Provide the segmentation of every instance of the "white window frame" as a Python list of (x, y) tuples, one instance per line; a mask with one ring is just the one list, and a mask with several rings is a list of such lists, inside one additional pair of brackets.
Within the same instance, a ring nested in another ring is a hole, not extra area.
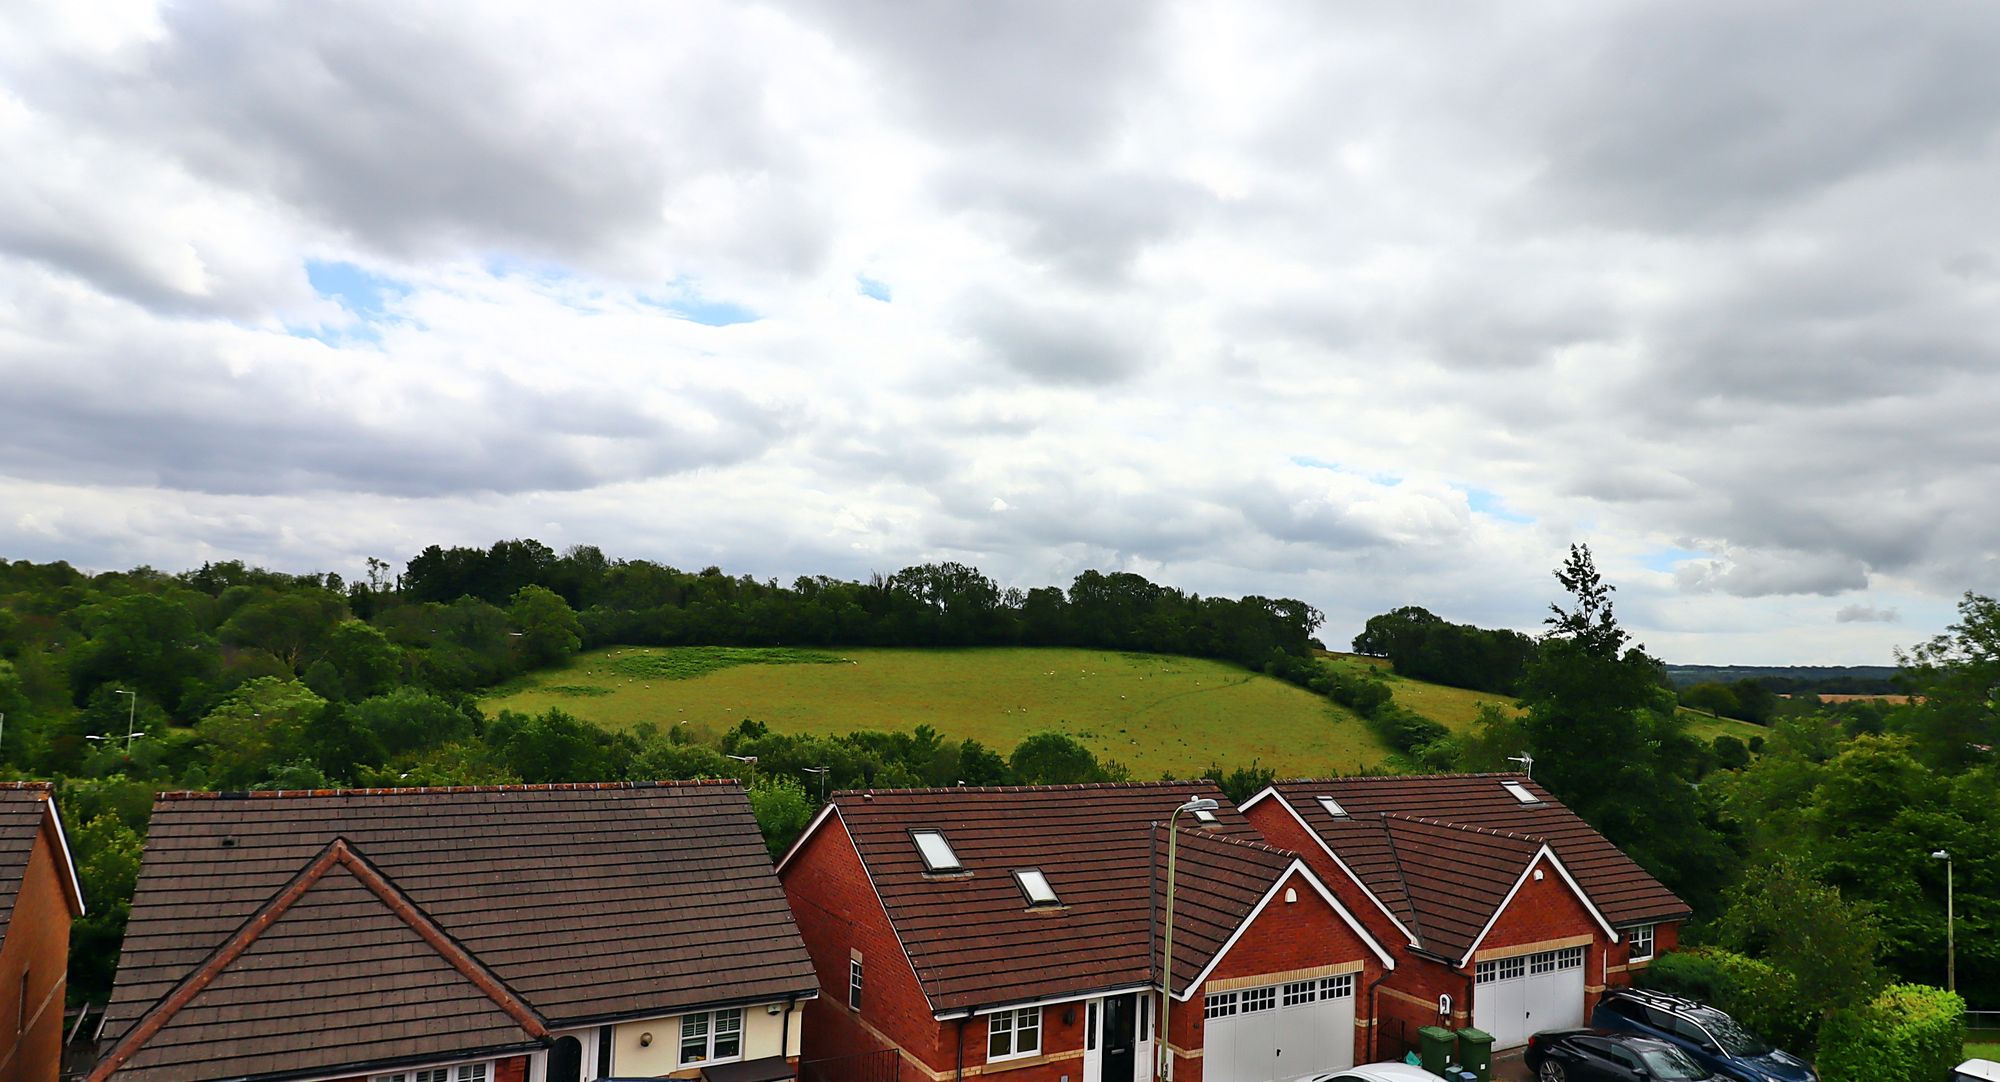
[(851, 957), (848, 994), (848, 1007), (854, 1011), (861, 1011), (864, 1000), (864, 969), (862, 957)]
[(490, 1082), (493, 1077), (492, 1066), (493, 1061), (484, 1060), (446, 1066), (419, 1068), (370, 1076), (370, 1082)]
[(1512, 781), (1506, 781), (1502, 783), (1504, 789), (1522, 805), (1537, 805), (1542, 803), (1541, 799), (1520, 783)]
[[(1042, 1008), (1036, 1006), (996, 1012), (987, 1016), (988, 1032), (987, 1063), (1003, 1062), (1041, 1054)], [(1004, 1034), (1008, 1039), (1009, 1052), (997, 1054), (994, 1051), (996, 1039)], [(1023, 1048), (1021, 1036), (1025, 1030), (1032, 1030), (1034, 1037), (1033, 1047)]]
[(1332, 795), (1320, 795), (1316, 799), (1320, 806), (1332, 817), (1340, 819), (1349, 818), (1349, 814), (1339, 802)]
[(1204, 1019), (1233, 1016), (1238, 1013), (1239, 994), (1234, 991), (1205, 993), (1204, 1000)]
[(1057, 907), (1062, 904), (1059, 897), (1043, 872), (1038, 868), (1016, 869), (1013, 874), (1021, 891), (1031, 907)]
[[(680, 1068), (735, 1062), (743, 1058), (744, 1030), (744, 1013), (742, 1008), (726, 1008), (713, 1011), (684, 1014), (678, 1020), (677, 1062)], [(718, 1055), (716, 1051), (717, 1041), (723, 1036), (722, 1021), (733, 1017), (734, 1027), (730, 1032), (736, 1039), (735, 1053), (728, 1055)], [(703, 1055), (692, 1059), (688, 1058), (688, 1044), (690, 1023), (699, 1019), (702, 1027)]]
[[(1630, 950), (1628, 962), (1650, 961), (1655, 955), (1656, 943), (1656, 925), (1649, 924), (1631, 927), (1627, 933)], [(1643, 941), (1644, 953), (1639, 952)]]

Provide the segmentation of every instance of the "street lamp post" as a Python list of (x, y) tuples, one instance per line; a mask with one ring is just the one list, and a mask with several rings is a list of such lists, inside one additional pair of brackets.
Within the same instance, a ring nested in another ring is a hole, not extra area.
[(1950, 854), (1946, 850), (1940, 849), (1931, 854), (1932, 858), (1945, 861), (1947, 871), (1947, 990), (1955, 992), (1955, 927), (1953, 871)]
[(755, 776), (755, 768), (759, 758), (754, 755), (746, 756), (742, 755), (728, 754), (727, 758), (748, 764), (750, 768), (749, 773), (749, 782), (754, 784)]
[(1170, 817), (1165, 912), (1162, 946), (1161, 994), (1156, 1037), (1155, 1078), (1163, 1081), (1170, 1077), (1169, 1057), (1170, 1017), (1172, 966), (1173, 919), (1175, 892), (1177, 843), (1177, 821), (1180, 814), (1215, 810), (1219, 803), (1211, 798), (1193, 798), (1176, 808)]
[[(821, 801), (823, 805), (826, 800), (826, 791), (827, 779), (830, 772), (830, 767), (801, 767), (804, 772), (815, 774), (819, 776), (821, 781)], [(5, 717), (0, 714), (0, 721)]]
[(128, 696), (128, 734), (127, 738), (128, 752), (132, 733), (135, 726), (136, 708), (136, 693), (120, 689), (114, 689), (114, 694)]

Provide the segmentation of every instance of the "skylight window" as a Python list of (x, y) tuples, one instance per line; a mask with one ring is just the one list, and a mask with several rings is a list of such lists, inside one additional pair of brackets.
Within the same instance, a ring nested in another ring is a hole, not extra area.
[(935, 830), (912, 831), (911, 836), (929, 872), (955, 872), (963, 870), (963, 865), (942, 834)]
[(1535, 795), (1518, 782), (1508, 781), (1503, 783), (1503, 788), (1518, 801), (1523, 804), (1541, 804), (1540, 798)]
[(1021, 869), (1014, 872), (1017, 881), (1030, 904), (1034, 906), (1053, 906), (1059, 904), (1059, 900), (1043, 873), (1037, 869)]
[(1337, 818), (1348, 818), (1348, 813), (1332, 796), (1322, 795), (1317, 798), (1319, 805), (1331, 816)]

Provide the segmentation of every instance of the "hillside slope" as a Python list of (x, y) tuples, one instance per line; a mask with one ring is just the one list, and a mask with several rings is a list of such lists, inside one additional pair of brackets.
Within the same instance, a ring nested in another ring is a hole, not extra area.
[(701, 647), (675, 648), (615, 647), (582, 654), (566, 668), (539, 672), (496, 690), (480, 702), (483, 710), (542, 711), (554, 706), (608, 728), (626, 728), (648, 720), (662, 727), (683, 723), (714, 733), (750, 717), (781, 731), (839, 734), (858, 729), (906, 731), (927, 723), (950, 740), (976, 739), (1003, 754), (1027, 734), (1050, 728), (1070, 734), (1102, 758), (1124, 762), (1137, 778), (1195, 775), (1213, 763), (1228, 769), (1260, 761), (1284, 774), (1348, 773), (1383, 762), (1388, 752), (1359, 717), (1306, 690), (1219, 661), (1067, 648), (762, 650)]

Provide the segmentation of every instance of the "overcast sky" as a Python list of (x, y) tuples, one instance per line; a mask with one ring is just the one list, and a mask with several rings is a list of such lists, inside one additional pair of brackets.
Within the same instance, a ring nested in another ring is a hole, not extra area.
[(1344, 644), (1369, 614), (1412, 602), (1456, 620), (1533, 629), (1559, 589), (1549, 573), (1571, 540), (1593, 545), (1629, 624), (1655, 654), (1684, 663), (1877, 663), (1942, 628), (1963, 590), (2000, 591), (2000, 4), (1955, 2), (1081, 3), (546, 4), (29, 2), (0, 16), (0, 557), (180, 569), (218, 558), (359, 575), (364, 558), (513, 537), (784, 579), (958, 559), (1013, 585), (1065, 584), (1081, 568), (1130, 570), (1202, 593), (1295, 595), (1326, 611), (1328, 643)]

